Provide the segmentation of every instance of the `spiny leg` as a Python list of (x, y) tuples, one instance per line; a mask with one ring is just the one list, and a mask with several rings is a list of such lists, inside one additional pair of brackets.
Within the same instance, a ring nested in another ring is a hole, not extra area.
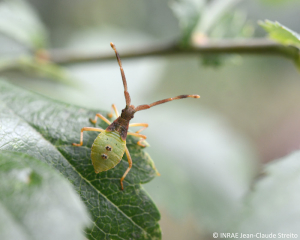
[(128, 132), (127, 135), (130, 135), (138, 137), (145, 139), (148, 138), (144, 135), (136, 133)]
[(137, 133), (128, 132), (127, 135), (130, 135), (135, 136), (143, 139), (141, 139), (136, 143), (140, 146), (145, 147), (147, 146), (141, 142), (144, 141), (147, 137), (144, 135)]
[(139, 130), (134, 133), (139, 133), (144, 130), (149, 126), (147, 123), (132, 123), (128, 125), (130, 126), (128, 127), (140, 127), (138, 126), (144, 127)]
[(102, 119), (104, 121), (108, 124), (110, 125), (111, 123), (109, 120), (99, 113), (97, 113), (93, 121), (93, 119), (90, 119), (91, 122), (95, 124), (96, 124), (98, 118)]
[(128, 161), (129, 165), (127, 169), (120, 180), (121, 187), (122, 191), (124, 189), (123, 186), (123, 181), (128, 173), (132, 167), (132, 159), (128, 150), (127, 146), (125, 147), (125, 151)]
[(71, 144), (74, 146), (82, 146), (83, 144), (83, 132), (86, 131), (96, 131), (101, 132), (105, 131), (105, 130), (97, 128), (89, 127), (85, 127), (81, 129), (80, 142), (79, 144), (75, 143)]
[(113, 111), (114, 111), (117, 118), (119, 117), (119, 114), (115, 104), (112, 104), (112, 108), (110, 113), (107, 114), (108, 117), (111, 118), (113, 117)]

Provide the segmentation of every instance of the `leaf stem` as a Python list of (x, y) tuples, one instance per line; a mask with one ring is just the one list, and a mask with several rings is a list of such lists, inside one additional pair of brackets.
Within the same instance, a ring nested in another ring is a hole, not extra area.
[[(192, 46), (188, 48), (181, 48), (177, 42), (172, 42), (160, 44), (144, 46), (135, 46), (121, 52), (122, 59), (129, 58), (134, 58), (152, 56), (164, 56), (185, 54), (196, 54), (200, 55), (209, 54), (245, 54), (268, 55), (276, 55), (288, 58), (294, 61), (298, 61), (299, 57), (299, 49), (292, 46), (285, 46), (265, 38), (253, 38), (255, 39), (233, 40), (219, 40)], [(49, 53), (51, 61), (58, 64), (68, 64), (90, 62), (96, 61), (115, 60), (114, 52), (96, 52), (90, 53), (71, 50), (55, 49), (51, 49)]]

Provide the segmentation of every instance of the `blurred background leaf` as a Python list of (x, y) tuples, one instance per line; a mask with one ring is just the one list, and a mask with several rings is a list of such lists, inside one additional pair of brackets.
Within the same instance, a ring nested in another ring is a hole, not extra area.
[[(263, 21), (259, 21), (259, 23), (268, 33), (270, 38), (284, 45), (290, 46), (294, 46), (300, 50), (300, 35), (292, 30), (284, 26), (277, 22), (273, 22), (268, 20)], [(300, 70), (300, 53), (298, 52), (295, 57), (294, 55), (294, 61), (299, 70)]]
[(4, 0), (0, 2), (0, 32), (31, 49), (34, 50), (47, 47), (47, 42), (48, 36), (47, 31), (45, 27), (41, 22), (35, 10), (24, 0)]
[(250, 37), (253, 33), (253, 28), (247, 21), (246, 13), (242, 11), (233, 9), (241, 0), (222, 0), (208, 1), (186, 0), (172, 1), (170, 5), (176, 17), (178, 18), (179, 26), (182, 32), (181, 43), (183, 47), (187, 47), (191, 44), (202, 44), (212, 39), (216, 39), (242, 37)]
[(300, 152), (296, 151), (288, 156), (268, 164), (264, 168), (262, 177), (254, 184), (253, 189), (248, 195), (245, 200), (245, 207), (240, 216), (231, 230), (235, 232), (248, 233), (274, 233), (279, 238), (278, 234), (294, 234), (294, 237), (283, 236), (284, 239), (291, 238), (297, 238), (300, 234), (299, 226), (300, 218), (300, 209), (299, 204), (300, 198), (298, 190), (300, 186)]
[(282, 44), (287, 45), (296, 46), (294, 47), (300, 48), (300, 36), (299, 34), (284, 26), (277, 22), (273, 22), (268, 20), (263, 21), (265, 22), (261, 21), (259, 23), (268, 33), (270, 38)]
[(205, 1), (201, 0), (175, 0), (170, 3), (170, 6), (173, 11), (175, 16), (178, 18), (179, 26), (181, 30), (181, 38), (180, 42), (182, 47), (188, 47), (190, 44), (191, 36), (201, 17), (202, 8), (204, 7), (205, 3)]
[[(0, 232), (0, 236), (1, 240), (20, 240), (43, 239), (48, 240), (53, 239), (62, 240), (66, 239), (85, 240), (83, 230), (91, 224), (88, 213), (84, 205), (69, 183), (60, 175), (55, 172), (47, 165), (29, 155), (4, 151), (2, 145), (0, 155)], [(0, 128), (6, 128), (2, 123)]]
[(17, 73), (26, 74), (29, 76), (36, 76), (45, 79), (52, 80), (66, 84), (72, 85), (71, 77), (64, 68), (49, 62), (48, 52), (44, 48), (49, 47), (48, 32), (34, 8), (25, 0), (5, 0), (0, 3), (0, 32), (5, 38), (14, 40), (17, 44), (21, 45), (21, 49), (14, 54), (2, 53), (0, 59), (0, 71), (3, 77), (12, 73)]
[[(174, 0), (170, 6), (178, 20), (181, 31), (180, 46), (183, 47), (188, 47), (192, 45), (203, 45), (215, 39), (224, 39), (228, 38), (232, 39), (237, 38), (244, 38), (252, 36), (254, 31), (253, 25), (248, 21), (246, 12), (244, 11), (233, 9), (241, 0), (222, 0), (208, 1), (186, 0)], [(229, 56), (214, 54), (202, 54), (202, 63), (206, 66), (210, 66), (217, 67), (221, 65), (224, 60), (228, 61)]]
[[(223, 21), (220, 20), (226, 16), (224, 15), (234, 14), (235, 10), (232, 8), (241, 0), (216, 0), (214, 1), (208, 1), (203, 9), (202, 16), (194, 30), (195, 34), (197, 34), (197, 32), (208, 35), (210, 38), (209, 34), (213, 27), (217, 25)], [(226, 31), (226, 28), (219, 27), (222, 28), (222, 31)], [(223, 36), (218, 36), (221, 37)]]

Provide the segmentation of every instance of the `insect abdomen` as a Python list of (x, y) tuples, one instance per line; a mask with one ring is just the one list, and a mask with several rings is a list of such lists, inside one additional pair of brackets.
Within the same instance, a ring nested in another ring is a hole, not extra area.
[(103, 172), (101, 171), (106, 171), (114, 167), (119, 163), (123, 156), (125, 149), (126, 143), (127, 142), (122, 140), (118, 132), (114, 131), (110, 132), (105, 131), (105, 132), (99, 134), (95, 140), (92, 146), (91, 151), (91, 157), (94, 168), (96, 173)]

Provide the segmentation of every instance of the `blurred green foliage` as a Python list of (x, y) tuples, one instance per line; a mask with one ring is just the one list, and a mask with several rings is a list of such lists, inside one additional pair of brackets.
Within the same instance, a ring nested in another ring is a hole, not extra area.
[(180, 45), (183, 47), (188, 47), (192, 45), (204, 44), (212, 39), (232, 38), (241, 37), (249, 37), (253, 34), (253, 29), (249, 24), (246, 17), (246, 13), (234, 9), (235, 5), (241, 1), (239, 0), (218, 0), (214, 1), (196, 0), (174, 0), (170, 6), (178, 20), (181, 33)]
[(277, 22), (273, 22), (268, 20), (263, 21), (265, 22), (261, 21), (259, 23), (268, 33), (270, 38), (284, 45), (289, 45), (294, 46), (298, 48), (300, 48), (300, 34), (297, 33), (288, 28)]
[[(66, 239), (83, 240), (86, 238), (82, 235), (82, 229), (91, 225), (89, 215), (80, 199), (71, 186), (68, 181), (46, 164), (39, 159), (32, 157), (32, 153), (28, 155), (20, 153), (4, 151), (3, 146), (0, 155), (0, 214), (0, 236), (1, 240), (19, 240), (42, 239), (48, 240), (53, 239), (62, 240)], [(9, 120), (1, 103), (1, 128), (6, 128), (4, 121)], [(15, 151), (18, 143), (14, 142)], [(56, 211), (59, 215), (54, 214)]]
[[(284, 26), (277, 22), (273, 22), (268, 20), (265, 20), (265, 22), (260, 21), (259, 23), (268, 33), (270, 38), (284, 45), (289, 46), (293, 46), (300, 50), (300, 34), (299, 34)], [(299, 52), (297, 52), (293, 59), (299, 70), (300, 68), (300, 56)]]
[(60, 66), (54, 64), (49, 61), (49, 57), (47, 52), (45, 49), (49, 47), (48, 32), (35, 10), (32, 7), (26, 0), (5, 0), (0, 3), (0, 33), (24, 46), (28, 50), (16, 57), (8, 56), (4, 56), (0, 58), (0, 72), (7, 71), (20, 71), (32, 76), (37, 76), (68, 84), (72, 83), (71, 78), (67, 72)]
[[(225, 66), (217, 70), (204, 68), (198, 64), (199, 56), (153, 57), (123, 61), (132, 99), (137, 102), (152, 102), (157, 99), (189, 92), (202, 95), (199, 103), (184, 101), (146, 112), (135, 117), (137, 122), (149, 122), (151, 126), (146, 134), (152, 147), (148, 150), (156, 161), (161, 177), (155, 179), (145, 186), (163, 213), (162, 222), (165, 239), (198, 239), (207, 236), (211, 237), (211, 232), (240, 231), (267, 231), (298, 232), (297, 226), (299, 211), (297, 205), (298, 197), (293, 190), (297, 188), (298, 153), (261, 167), (267, 173), (258, 180), (260, 158), (256, 148), (268, 155), (268, 160), (274, 159), (280, 150), (286, 154), (291, 148), (287, 151), (283, 147), (297, 135), (297, 130), (291, 129), (286, 138), (277, 132), (282, 121), (285, 128), (294, 126), (287, 121), (297, 121), (299, 86), (297, 73), (285, 63), (273, 57), (249, 58), (241, 65), (230, 65), (228, 56), (211, 54), (202, 57), (204, 65)], [(9, 0), (0, 2), (0, 31), (6, 38), (0, 49), (4, 53), (0, 58), (0, 73), (16, 84), (65, 101), (108, 110), (113, 101), (124, 105), (123, 93), (117, 62), (89, 63), (69, 66), (68, 70), (77, 78), (72, 79), (65, 69), (50, 62), (45, 48), (52, 46), (83, 50), (89, 52), (108, 50), (110, 41), (116, 42), (122, 59), (122, 48), (138, 44), (159, 43), (177, 40), (182, 48), (209, 43), (213, 40), (249, 38), (256, 32), (250, 18), (259, 13), (257, 6), (262, 3), (291, 6), (294, 11), (297, 1), (275, 1), (201, 0), (174, 0), (168, 6), (168, 1), (98, 1), (88, 0), (83, 2), (24, 0)], [(134, 156), (134, 166), (126, 180), (125, 192), (119, 192), (119, 178), (127, 167), (126, 158), (114, 169), (96, 176), (91, 165), (89, 152), (96, 133), (87, 133), (84, 147), (75, 149), (70, 144), (78, 141), (80, 127), (89, 126), (88, 118), (97, 112), (81, 107), (59, 103), (1, 82), (2, 93), (1, 100), (0, 136), (1, 148), (26, 153), (30, 156), (18, 155), (20, 159), (47, 162), (72, 183), (90, 212), (94, 226), (85, 231), (90, 239), (111, 239), (122, 237), (126, 239), (159, 238), (161, 234), (158, 222), (160, 215), (153, 202), (140, 185), (154, 178), (155, 172), (151, 158), (135, 145), (137, 139), (129, 138), (127, 144)], [(284, 45), (299, 47), (299, 37), (297, 33), (276, 22), (264, 22), (263, 25), (273, 39)], [(81, 89), (75, 89), (67, 85), (62, 86), (60, 82), (77, 84)], [(275, 141), (278, 145), (272, 151), (267, 148)], [(24, 47), (19, 52), (9, 51), (17, 49), (16, 43)], [(39, 81), (43, 78), (58, 80), (53, 82)], [(0, 233), (11, 233), (8, 227)], [(0, 177), (7, 179), (0, 168)], [(70, 220), (68, 226), (77, 223)], [(263, 14), (269, 14), (265, 8)]]
[(45, 27), (40, 20), (38, 15), (36, 12), (26, 0), (5, 0), (0, 3), (0, 32), (20, 43), (23, 44), (33, 50), (44, 48), (48, 47), (48, 33)]

